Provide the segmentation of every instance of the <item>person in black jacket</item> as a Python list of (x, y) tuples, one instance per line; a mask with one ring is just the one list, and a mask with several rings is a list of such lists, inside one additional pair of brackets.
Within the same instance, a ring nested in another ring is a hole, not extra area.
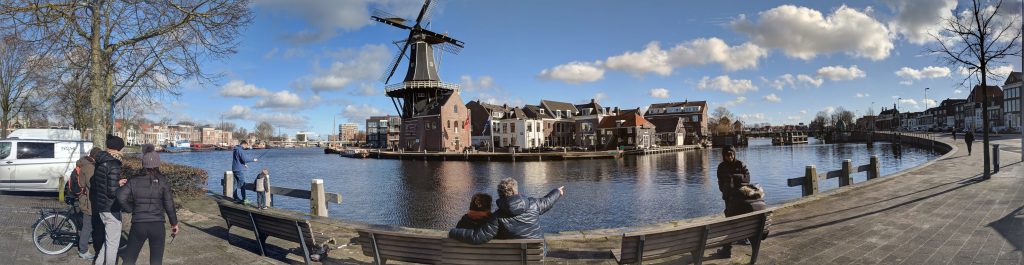
[[(539, 217), (550, 209), (564, 193), (564, 186), (557, 188), (541, 198), (533, 198), (519, 194), (517, 181), (512, 178), (504, 178), (498, 186), (499, 198), (496, 203), (499, 209), (488, 220), (487, 224), (475, 229), (455, 228), (449, 231), (449, 238), (471, 244), (482, 244), (492, 239), (543, 239), (544, 235), (539, 225)], [(544, 252), (546, 256), (547, 248), (545, 243)]]
[(125, 183), (121, 179), (121, 155), (120, 151), (124, 146), (124, 142), (119, 136), (107, 135), (106, 143), (107, 151), (98, 153), (95, 159), (95, 171), (90, 181), (90, 189), (89, 193), (93, 214), (98, 215), (103, 227), (94, 226), (94, 231), (101, 229), (102, 237), (94, 237), (94, 244), (103, 242), (96, 255), (95, 264), (115, 265), (117, 258), (117, 254), (122, 226), (121, 219), (121, 206), (117, 203), (116, 190)]
[[(748, 204), (744, 195), (740, 190), (742, 186), (749, 184), (750, 176), (749, 171), (742, 162), (736, 159), (736, 153), (732, 146), (725, 146), (722, 151), (723, 156), (723, 160), (719, 165), (717, 171), (717, 181), (725, 206), (724, 214), (727, 217), (743, 214), (748, 212)], [(731, 245), (725, 245), (715, 254), (717, 257), (724, 258), (731, 257)]]
[(965, 134), (964, 137), (965, 143), (970, 156), (971, 154), (973, 141), (975, 140), (974, 137), (972, 130), (968, 130)]
[(172, 236), (176, 236), (179, 230), (173, 199), (173, 194), (168, 179), (159, 172), (160, 159), (158, 153), (153, 152), (143, 154), (143, 161), (144, 175), (131, 178), (124, 187), (118, 190), (117, 197), (118, 201), (126, 211), (132, 213), (132, 222), (128, 238), (128, 244), (122, 256), (125, 264), (135, 264), (144, 243), (149, 242), (150, 257), (149, 264), (162, 264), (165, 241), (164, 215), (166, 214), (171, 226)]
[(456, 228), (476, 229), (486, 224), (491, 215), (492, 198), (489, 194), (483, 193), (477, 193), (472, 198), (468, 213), (463, 216), (457, 223)]

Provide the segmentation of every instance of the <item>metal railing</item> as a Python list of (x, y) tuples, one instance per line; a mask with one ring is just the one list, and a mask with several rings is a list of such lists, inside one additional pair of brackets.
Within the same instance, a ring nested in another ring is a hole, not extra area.
[(403, 89), (435, 88), (438, 88), (450, 90), (457, 92), (459, 91), (460, 87), (456, 84), (439, 81), (406, 81), (404, 82), (388, 85), (385, 88), (386, 92), (390, 92)]

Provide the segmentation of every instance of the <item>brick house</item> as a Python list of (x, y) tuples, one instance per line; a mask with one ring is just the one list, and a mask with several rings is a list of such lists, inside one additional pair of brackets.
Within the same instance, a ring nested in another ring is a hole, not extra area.
[(656, 129), (655, 125), (639, 114), (639, 110), (634, 110), (624, 111), (619, 115), (606, 118), (602, 121), (598, 127), (599, 133), (599, 149), (604, 150), (627, 149), (642, 149), (651, 147), (655, 142)]
[(545, 123), (546, 143), (547, 146), (569, 147), (575, 145), (575, 117), (579, 115), (579, 111), (573, 104), (562, 102), (547, 100), (542, 100), (538, 106), (543, 112), (552, 117), (552, 120)]
[(681, 102), (672, 102), (651, 104), (643, 116), (649, 120), (663, 119), (665, 118), (670, 119), (683, 118), (685, 130), (688, 134), (686, 138), (686, 144), (696, 144), (702, 139), (710, 136), (707, 122), (708, 116), (707, 104), (706, 101), (685, 101)]
[(496, 129), (495, 127), (503, 117), (505, 113), (509, 111), (508, 106), (490, 104), (482, 102), (477, 99), (466, 104), (466, 108), (470, 111), (472, 145), (482, 148), (488, 148), (492, 146), (499, 146), (498, 142), (501, 141), (492, 134), (492, 130)]
[(618, 115), (618, 108), (603, 107), (592, 98), (589, 103), (574, 105), (580, 113), (574, 117), (575, 123), (575, 146), (582, 147), (591, 150), (595, 148), (598, 142), (598, 126), (604, 118)]
[(668, 118), (660, 118), (662, 119), (649, 120), (655, 127), (655, 131), (656, 135), (655, 139), (655, 143), (660, 146), (681, 146), (685, 144), (686, 129), (685, 128), (683, 119), (681, 118), (672, 119)]
[(469, 113), (458, 92), (439, 96), (436, 101), (432, 100), (427, 100), (416, 102), (414, 108), (423, 111), (418, 111), (415, 116), (409, 117), (403, 119), (399, 146), (405, 150), (414, 151), (460, 152), (471, 145), (471, 130)]

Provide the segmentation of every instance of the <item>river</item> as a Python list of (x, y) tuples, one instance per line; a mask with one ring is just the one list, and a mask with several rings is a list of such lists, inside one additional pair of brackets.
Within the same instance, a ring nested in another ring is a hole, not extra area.
[[(308, 189), (311, 179), (324, 179), (326, 191), (342, 194), (343, 203), (329, 205), (330, 217), (360, 222), (446, 230), (452, 227), (468, 208), (470, 196), (478, 192), (487, 192), (496, 198), (496, 186), (503, 177), (515, 177), (519, 182), (520, 192), (532, 196), (542, 196), (553, 189), (565, 185), (567, 194), (540, 219), (546, 232), (608, 228), (649, 224), (721, 213), (724, 208), (717, 186), (715, 171), (721, 159), (720, 148), (638, 156), (629, 156), (619, 159), (528, 162), (426, 161), (370, 159), (356, 159), (324, 154), (320, 148), (248, 150), (248, 154), (261, 159), (247, 170), (247, 181), (251, 181), (261, 168), (270, 169), (272, 186)], [(854, 166), (867, 164), (871, 155), (879, 156), (882, 176), (920, 165), (939, 156), (938, 152), (905, 146), (900, 158), (894, 157), (891, 143), (877, 141), (872, 148), (862, 144), (814, 144), (787, 146), (772, 146), (769, 139), (751, 139), (750, 146), (737, 148), (737, 158), (746, 164), (751, 173), (751, 182), (761, 184), (766, 191), (768, 204), (777, 205), (800, 198), (801, 187), (786, 187), (786, 179), (804, 175), (805, 165), (815, 164), (819, 173), (839, 169), (844, 159), (852, 159)], [(231, 151), (161, 154), (164, 161), (203, 168), (209, 172), (208, 189), (220, 192), (224, 170), (230, 170)], [(309, 201), (276, 196), (275, 206), (308, 213)], [(838, 179), (820, 180), (820, 190), (824, 191), (838, 187)], [(854, 184), (866, 180), (865, 172), (854, 175)]]

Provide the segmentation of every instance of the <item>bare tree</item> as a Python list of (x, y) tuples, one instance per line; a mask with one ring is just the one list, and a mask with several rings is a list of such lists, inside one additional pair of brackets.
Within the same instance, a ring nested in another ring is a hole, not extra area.
[(240, 29), (251, 21), (252, 15), (247, 0), (204, 0), (130, 1), (15, 0), (0, 3), (0, 12), (8, 23), (31, 30), (39, 41), (47, 41), (69, 56), (78, 50), (85, 51), (88, 59), (73, 63), (69, 67), (85, 69), (91, 109), (90, 125), (94, 144), (101, 145), (112, 124), (108, 116), (113, 113), (112, 105), (133, 94), (144, 97), (157, 93), (177, 94), (176, 87), (184, 80), (202, 80), (216, 77), (202, 71), (199, 63), (209, 59), (220, 59), (234, 53)]
[(263, 141), (267, 141), (271, 140), (274, 136), (275, 128), (270, 123), (265, 121), (262, 121), (258, 123), (254, 132), (257, 140)]
[(956, 16), (945, 19), (941, 33), (931, 35), (937, 40), (938, 46), (928, 51), (941, 55), (941, 59), (948, 64), (961, 66), (969, 70), (971, 74), (962, 83), (973, 77), (979, 78), (982, 97), (982, 104), (984, 175), (985, 179), (990, 176), (989, 134), (990, 128), (988, 113), (988, 90), (987, 81), (989, 72), (987, 68), (992, 65), (1014, 56), (1021, 56), (1021, 44), (1020, 17), (1010, 13), (1010, 10), (1004, 10), (1003, 1), (999, 0), (993, 5), (984, 6), (981, 0), (972, 0), (970, 5), (964, 9), (958, 11)]
[(12, 120), (27, 111), (32, 113), (32, 120), (38, 120), (47, 115), (40, 115), (39, 113), (46, 110), (37, 105), (45, 103), (45, 99), (39, 96), (46, 96), (48, 93), (37, 93), (47, 86), (51, 67), (54, 61), (38, 50), (28, 41), (15, 34), (11, 34), (0, 37), (0, 44), (0, 110), (2, 114), (0, 118), (0, 138), (7, 138), (8, 128)]

